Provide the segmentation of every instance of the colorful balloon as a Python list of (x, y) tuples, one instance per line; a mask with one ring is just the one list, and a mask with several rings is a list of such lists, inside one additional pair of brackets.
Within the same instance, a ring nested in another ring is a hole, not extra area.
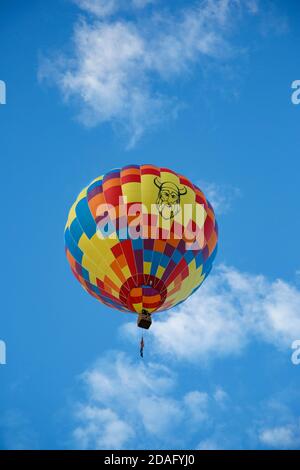
[(210, 272), (217, 249), (217, 224), (213, 209), (201, 190), (185, 177), (167, 168), (161, 168), (151, 165), (130, 165), (119, 169), (115, 169), (97, 178), (80, 193), (70, 211), (65, 230), (66, 255), (73, 273), (87, 292), (108, 306), (126, 312), (132, 312), (144, 315), (145, 323), (151, 314), (169, 309), (181, 303), (196, 291)]

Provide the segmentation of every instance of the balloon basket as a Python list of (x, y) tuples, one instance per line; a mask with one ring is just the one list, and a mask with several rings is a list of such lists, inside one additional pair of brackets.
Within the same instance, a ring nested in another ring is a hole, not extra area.
[(151, 314), (145, 310), (142, 311), (142, 312), (138, 314), (137, 325), (139, 327), (145, 329), (149, 329), (152, 323)]

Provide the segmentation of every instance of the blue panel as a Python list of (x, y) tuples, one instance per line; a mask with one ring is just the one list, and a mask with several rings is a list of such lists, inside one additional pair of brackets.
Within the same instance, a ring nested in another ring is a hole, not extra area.
[(161, 257), (161, 253), (159, 252), (154, 252), (153, 255), (151, 267), (151, 275), (156, 275), (157, 267), (158, 269), (160, 259)]
[(88, 199), (84, 198), (83, 199), (79, 201), (76, 207), (75, 211), (79, 222), (83, 230), (89, 239), (96, 233), (96, 223), (90, 211), (87, 200)]
[(187, 250), (185, 254), (184, 253), (184, 258), (188, 265), (195, 257), (195, 256), (192, 250)]
[(109, 236), (115, 233), (116, 233), (115, 228), (115, 224), (107, 217), (105, 217), (102, 221), (98, 223), (97, 227), (98, 235), (100, 237), (99, 232), (101, 233), (103, 238), (109, 238)]
[(69, 230), (68, 228), (65, 232), (65, 240), (66, 246), (70, 252), (71, 254), (78, 263), (81, 264), (82, 260), (83, 254), (82, 252), (74, 241), (74, 240), (71, 235)]
[(130, 164), (132, 165), (127, 165), (122, 168), (122, 170), (130, 169), (133, 168), (139, 169), (140, 167), (141, 166), (134, 164)]
[(199, 268), (203, 263), (203, 259), (202, 252), (200, 252), (196, 255), (195, 260), (196, 264), (196, 268)]
[(143, 240), (142, 238), (138, 238), (136, 239), (131, 239), (133, 248), (135, 250), (143, 250)]
[(167, 256), (164, 253), (161, 257), (160, 261), (160, 265), (165, 268), (166, 268), (169, 263), (171, 258)]
[(153, 251), (149, 250), (144, 250), (144, 261), (147, 262), (151, 262), (153, 253)]
[(176, 263), (176, 264), (180, 262), (183, 257), (183, 256), (180, 252), (180, 251), (176, 249), (173, 254), (171, 259)]
[(98, 187), (102, 186), (103, 180), (99, 180), (91, 184), (88, 188), (88, 193), (92, 192), (91, 191), (97, 187)]
[(83, 233), (82, 227), (80, 225), (77, 219), (78, 218), (75, 218), (69, 228), (71, 234), (74, 241), (78, 244), (81, 237)]
[[(85, 268), (81, 267), (82, 274), (81, 272), (81, 274), (84, 279), (89, 282), (90, 281), (89, 274), (87, 270)], [(92, 284), (91, 285), (92, 287)]]
[(120, 169), (114, 169), (116, 170), (112, 170), (108, 172), (108, 173), (104, 175), (103, 179), (103, 183), (104, 183), (111, 179), (115, 178), (120, 177)]

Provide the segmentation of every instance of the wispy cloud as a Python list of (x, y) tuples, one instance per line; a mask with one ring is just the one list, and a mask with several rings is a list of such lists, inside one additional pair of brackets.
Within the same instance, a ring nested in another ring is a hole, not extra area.
[(215, 440), (211, 439), (203, 439), (198, 445), (196, 448), (198, 450), (222, 450), (218, 443)]
[[(254, 339), (273, 344), (276, 348), (289, 348), (294, 339), (300, 338), (300, 292), (297, 287), (280, 279), (270, 281), (265, 276), (245, 273), (231, 267), (220, 266), (215, 268), (213, 272), (200, 289), (178, 308), (156, 318), (151, 329), (155, 348), (162, 354), (170, 354), (174, 358), (193, 361), (209, 361), (224, 356), (240, 353)], [(135, 335), (136, 328), (130, 323), (123, 328), (124, 334)]]
[(277, 448), (275, 449), (298, 448), (300, 445), (300, 422), (298, 425), (292, 424), (294, 425), (288, 424), (288, 425), (270, 428), (265, 429), (260, 432), (259, 437), (260, 441), (264, 444), (270, 447)]
[[(151, 363), (137, 362), (122, 353), (113, 353), (106, 355), (81, 376), (87, 393), (87, 401), (76, 405), (75, 419), (78, 423), (73, 433), (73, 438), (77, 447), (85, 449), (92, 448), (108, 448), (113, 449), (129, 447), (136, 437), (141, 447), (168, 445), (183, 447), (192, 438), (199, 425), (207, 420), (212, 410), (220, 407), (219, 401), (215, 396), (204, 391), (192, 390), (180, 397), (176, 396), (177, 377), (169, 367), (161, 366)], [(189, 429), (189, 434), (187, 438), (183, 434), (184, 429)]]
[(218, 184), (202, 180), (199, 183), (199, 187), (203, 190), (212, 206), (213, 206), (215, 211), (218, 215), (222, 215), (228, 213), (231, 209), (235, 199), (240, 197), (241, 193), (240, 189), (231, 185), (222, 184)]
[[(294, 388), (286, 391), (282, 396), (273, 397), (265, 402), (263, 406), (264, 413), (257, 420), (255, 428), (258, 439), (262, 446), (266, 448), (285, 449), (295, 449), (300, 448), (300, 416), (298, 411), (299, 395)], [(291, 397), (294, 397), (292, 401), (296, 399), (297, 405), (291, 406)]]
[(267, 4), (268, 8), (265, 9), (261, 17), (260, 26), (260, 31), (262, 36), (266, 36), (273, 35), (281, 36), (289, 31), (289, 22), (287, 16), (279, 12), (275, 2), (268, 2)]
[(31, 422), (25, 415), (25, 414), (18, 409), (10, 409), (3, 413), (0, 419), (0, 448), (8, 450), (14, 450), (39, 449), (39, 441), (37, 433), (34, 429)]
[(75, 3), (83, 10), (97, 16), (101, 18), (104, 17), (109, 16), (113, 14), (118, 10), (119, 2), (116, 0), (74, 0), (74, 4)]
[(55, 82), (67, 100), (73, 99), (80, 106), (80, 119), (86, 126), (93, 126), (107, 122), (126, 133), (129, 139), (128, 148), (134, 145), (147, 129), (154, 127), (163, 120), (176, 115), (180, 107), (176, 96), (166, 94), (164, 84), (175, 80), (193, 70), (196, 64), (204, 64), (206, 60), (217, 61), (226, 61), (238, 53), (239, 47), (232, 38), (233, 27), (241, 20), (243, 13), (252, 14), (257, 13), (254, 0), (246, 2), (238, 0), (206, 0), (194, 2), (183, 10), (170, 12), (165, 7), (156, 9), (154, 14), (137, 16), (133, 19), (127, 19), (117, 14), (127, 7), (137, 12), (152, 2), (144, 0), (132, 0), (127, 3), (115, 0), (76, 0), (77, 5), (87, 14), (76, 23), (72, 40), (73, 50), (71, 55), (60, 54), (59, 59), (44, 59), (40, 65), (39, 74), (40, 79), (49, 78)]
[(123, 420), (119, 418), (115, 412), (109, 408), (102, 408), (98, 406), (92, 406), (90, 404), (79, 406), (76, 412), (76, 417), (80, 422), (85, 424), (75, 428), (73, 435), (75, 441), (80, 449), (85, 449), (89, 448), (96, 449), (116, 449), (123, 448), (135, 435), (134, 429)]
[(222, 405), (225, 405), (229, 398), (228, 395), (225, 390), (224, 390), (220, 387), (218, 387), (215, 392), (214, 394), (214, 398), (216, 401), (217, 402)]
[(94, 15), (100, 18), (111, 16), (119, 12), (119, 11), (139, 9), (145, 8), (147, 6), (154, 3), (159, 0), (73, 0), (81, 9)]
[(118, 352), (111, 352), (102, 357), (80, 377), (85, 389), (85, 397), (80, 403), (76, 403), (73, 418), (75, 422), (72, 436), (74, 447), (82, 449), (121, 449), (125, 448), (158, 449), (165, 448), (178, 449), (195, 448), (199, 449), (272, 448), (296, 448), (299, 444), (300, 438), (299, 417), (294, 416), (289, 406), (291, 402), (279, 401), (275, 397), (255, 403), (255, 407), (247, 398), (240, 395), (243, 377), (239, 381), (239, 393), (230, 396), (222, 386), (213, 383), (213, 379), (206, 385), (209, 389), (194, 389), (187, 384), (182, 389), (182, 384), (186, 379), (185, 369), (176, 372), (168, 366), (159, 365), (146, 361), (134, 360), (124, 353)]

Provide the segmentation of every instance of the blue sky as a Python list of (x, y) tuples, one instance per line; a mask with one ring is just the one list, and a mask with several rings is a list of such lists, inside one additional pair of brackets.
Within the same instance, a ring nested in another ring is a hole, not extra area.
[[(300, 338), (299, 169), (300, 106), (291, 104), (291, 83), (300, 78), (300, 6), (298, 1), (221, 0), (217, 1), (76, 0), (30, 1), (0, 0), (0, 77), (7, 85), (7, 105), (0, 105), (2, 292), (0, 316), (0, 337), (7, 345), (7, 365), (0, 365), (0, 448), (60, 448), (239, 448), (300, 448), (300, 367), (291, 363), (292, 342)], [(72, 276), (64, 254), (63, 230), (69, 208), (80, 189), (97, 176), (126, 163), (149, 163), (173, 168), (201, 185), (216, 209), (220, 229), (219, 252), (210, 278), (180, 310), (160, 315), (146, 337), (145, 358), (140, 360), (135, 321), (90, 299)]]

